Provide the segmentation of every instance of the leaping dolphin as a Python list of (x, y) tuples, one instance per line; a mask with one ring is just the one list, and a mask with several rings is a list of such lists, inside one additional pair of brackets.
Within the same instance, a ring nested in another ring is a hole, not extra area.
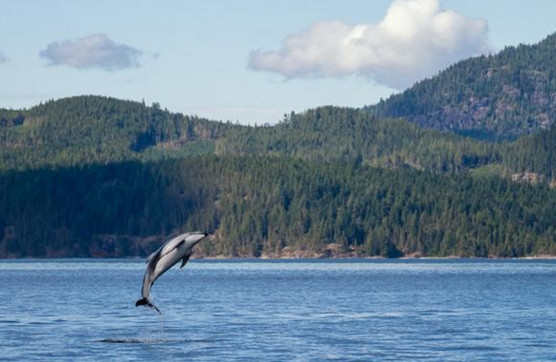
[(164, 243), (161, 247), (148, 256), (146, 263), (148, 263), (144, 276), (141, 293), (143, 297), (136, 302), (136, 306), (144, 305), (153, 308), (159, 313), (161, 313), (159, 309), (150, 301), (149, 297), (151, 287), (158, 278), (173, 266), (181, 259), (182, 261), (180, 269), (186, 264), (193, 252), (193, 247), (204, 238), (209, 235), (207, 233), (197, 232), (189, 232), (177, 236)]

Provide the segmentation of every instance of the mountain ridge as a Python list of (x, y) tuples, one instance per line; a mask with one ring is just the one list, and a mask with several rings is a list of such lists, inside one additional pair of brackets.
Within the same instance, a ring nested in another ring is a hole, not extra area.
[(99, 96), (78, 96), (45, 103), (24, 111), (0, 110), (0, 165), (0, 169), (19, 169), (78, 165), (84, 163), (106, 163), (130, 160), (155, 160), (205, 154), (237, 154), (282, 155), (316, 161), (334, 160), (357, 161), (373, 166), (391, 168), (409, 167), (442, 174), (464, 172), (487, 166), (498, 171), (499, 176), (510, 177), (518, 173), (533, 173), (541, 175), (543, 182), (553, 183), (556, 167), (553, 153), (556, 134), (554, 127), (524, 136), (513, 142), (493, 143), (462, 136), (455, 133), (424, 128), (403, 119), (382, 119), (367, 110), (327, 106), (312, 109), (299, 114), (292, 112), (281, 122), (273, 126), (243, 126), (209, 120), (162, 110), (158, 104), (149, 107), (142, 103)]
[(466, 59), (450, 66), (435, 76), (421, 81), (408, 89), (366, 108), (380, 117), (403, 117), (424, 127), (457, 132), (475, 137), (493, 140), (515, 139), (521, 135), (532, 133), (540, 129), (548, 129), (556, 120), (556, 64), (552, 61), (556, 56), (556, 32), (536, 44), (507, 47), (496, 54)]

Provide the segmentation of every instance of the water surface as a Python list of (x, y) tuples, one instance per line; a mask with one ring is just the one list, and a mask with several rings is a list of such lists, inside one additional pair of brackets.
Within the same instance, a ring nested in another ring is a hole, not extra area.
[(134, 304), (139, 297), (145, 264), (140, 260), (65, 259), (61, 260), (0, 260), (0, 351), (4, 360), (134, 360), (138, 359), (175, 360), (334, 360), (556, 360), (556, 260), (315, 260), (281, 261), (241, 260), (223, 261), (190, 261), (184, 269), (175, 268), (166, 273), (153, 287), (153, 299), (164, 315), (144, 307), (136, 308)]

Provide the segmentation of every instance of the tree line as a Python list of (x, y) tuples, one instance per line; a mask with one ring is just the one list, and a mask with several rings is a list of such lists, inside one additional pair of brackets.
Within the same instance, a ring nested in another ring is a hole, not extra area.
[(131, 162), (21, 171), (5, 171), (0, 174), (0, 189), (10, 191), (0, 193), (0, 256), (121, 256), (146, 255), (168, 234), (188, 230), (209, 231), (214, 236), (200, 247), (203, 255), (244, 256), (281, 255), (287, 248), (322, 254), (331, 244), (339, 245), (341, 251), (356, 255), (396, 257), (406, 255), (439, 256), (505, 256), (510, 257), (556, 253), (556, 192), (547, 187), (519, 184), (497, 177), (474, 178), (464, 174), (439, 177), (431, 173), (407, 169), (391, 170), (350, 162), (316, 162), (279, 156), (234, 156), (220, 157), (208, 155), (156, 162)]

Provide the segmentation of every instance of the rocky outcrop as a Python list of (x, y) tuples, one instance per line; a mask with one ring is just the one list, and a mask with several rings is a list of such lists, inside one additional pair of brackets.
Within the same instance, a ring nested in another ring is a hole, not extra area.
[[(546, 182), (546, 179), (544, 175), (536, 173), (530, 172), (524, 172), (520, 173), (515, 173), (511, 175), (511, 177), (512, 181), (516, 182), (527, 183), (535, 185), (537, 184)], [(555, 182), (553, 181), (552, 181), (551, 185)]]

